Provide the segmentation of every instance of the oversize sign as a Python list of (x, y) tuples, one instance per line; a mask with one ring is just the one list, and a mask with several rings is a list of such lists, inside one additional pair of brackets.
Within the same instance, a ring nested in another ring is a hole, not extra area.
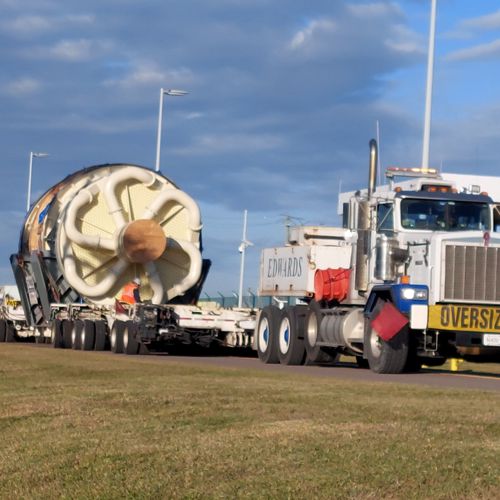
[(429, 306), (428, 323), (428, 328), (445, 330), (500, 333), (500, 308), (452, 304), (454, 305), (439, 305)]

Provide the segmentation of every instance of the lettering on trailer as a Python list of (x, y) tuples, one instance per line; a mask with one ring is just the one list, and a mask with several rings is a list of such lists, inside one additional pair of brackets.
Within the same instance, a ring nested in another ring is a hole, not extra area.
[(429, 307), (428, 328), (459, 331), (464, 331), (485, 332), (500, 333), (500, 308), (463, 305), (435, 305)]
[(267, 269), (267, 278), (275, 278), (277, 277), (282, 278), (294, 278), (302, 276), (303, 268), (303, 257), (289, 257), (287, 258), (270, 258), (268, 262)]

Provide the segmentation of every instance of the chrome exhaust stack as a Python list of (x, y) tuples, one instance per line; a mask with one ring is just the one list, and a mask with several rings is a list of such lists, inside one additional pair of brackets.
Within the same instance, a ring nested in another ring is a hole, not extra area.
[(369, 172), (368, 195), (366, 200), (360, 200), (358, 203), (358, 218), (357, 223), (358, 227), (357, 231), (358, 235), (356, 253), (356, 262), (355, 287), (361, 294), (367, 291), (369, 279), (368, 272), (368, 262), (371, 244), (370, 240), (372, 225), (372, 209), (370, 205), (371, 199), (376, 188), (377, 166), (378, 156), (377, 147), (377, 143), (373, 138), (369, 144), (370, 149)]
[(378, 158), (378, 148), (377, 143), (375, 139), (371, 139), (369, 145), (370, 150), (369, 171), (368, 196), (368, 200), (370, 200), (372, 196), (376, 189), (377, 168)]

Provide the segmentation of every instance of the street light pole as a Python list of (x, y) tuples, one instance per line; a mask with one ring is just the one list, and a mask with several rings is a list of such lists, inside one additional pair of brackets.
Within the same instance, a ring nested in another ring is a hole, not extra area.
[(160, 91), (159, 112), (158, 117), (157, 140), (156, 156), (155, 171), (159, 173), (160, 167), (160, 162), (161, 140), (162, 129), (163, 113), (163, 95), (174, 96), (183, 96), (189, 93), (183, 90), (169, 89), (165, 89), (161, 88)]
[(245, 252), (247, 247), (254, 244), (247, 240), (247, 215), (248, 211), (244, 209), (243, 235), (241, 243), (238, 249), (241, 254), (240, 275), (239, 285), (238, 302), (238, 307), (240, 308), (242, 307), (243, 291), (244, 266), (245, 262)]
[(27, 201), (26, 212), (28, 212), (30, 208), (31, 202), (31, 196), (32, 176), (32, 172), (33, 158), (41, 158), (49, 156), (49, 154), (47, 153), (35, 152), (30, 152), (29, 167), (28, 182)]
[(424, 128), (423, 140), (422, 161), (422, 169), (429, 169), (430, 143), (430, 132), (431, 124), (432, 102), (433, 78), (435, 41), (436, 19), (436, 10), (437, 0), (432, 0), (431, 8), (430, 31), (429, 36), (428, 59), (427, 71), (426, 94)]

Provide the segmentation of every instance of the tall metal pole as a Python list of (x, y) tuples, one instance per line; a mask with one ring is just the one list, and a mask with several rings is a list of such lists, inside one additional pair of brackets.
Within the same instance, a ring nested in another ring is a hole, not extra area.
[(244, 216), (243, 229), (242, 240), (241, 244), (239, 248), (241, 253), (240, 276), (239, 284), (238, 303), (238, 307), (242, 308), (243, 289), (244, 267), (245, 258), (245, 254), (246, 248), (248, 244), (246, 236), (247, 226), (247, 211), (245, 208), (244, 212)]
[(160, 169), (160, 159), (161, 141), (162, 125), (163, 103), (164, 90), (162, 87), (160, 90), (159, 112), (158, 116), (157, 139), (156, 157), (155, 170), (158, 173)]
[(161, 88), (160, 93), (159, 110), (158, 117), (157, 140), (155, 171), (159, 173), (160, 167), (160, 159), (161, 143), (162, 127), (163, 105), (164, 95), (173, 96), (183, 96), (189, 93), (183, 90), (169, 89), (165, 89)]
[(32, 174), (33, 158), (43, 158), (49, 156), (48, 153), (44, 153), (30, 152), (29, 166), (28, 181), (27, 200), (26, 211), (27, 213), (29, 211), (31, 203), (31, 196), (32, 178)]
[(423, 142), (422, 159), (422, 169), (429, 169), (430, 143), (430, 132), (431, 124), (432, 102), (433, 77), (434, 61), (435, 36), (436, 20), (436, 10), (437, 0), (432, 0), (429, 39), (427, 73), (426, 96)]
[(31, 194), (32, 174), (33, 153), (34, 152), (30, 152), (29, 167), (28, 183), (27, 198), (26, 212), (28, 212), (30, 207), (31, 201)]

